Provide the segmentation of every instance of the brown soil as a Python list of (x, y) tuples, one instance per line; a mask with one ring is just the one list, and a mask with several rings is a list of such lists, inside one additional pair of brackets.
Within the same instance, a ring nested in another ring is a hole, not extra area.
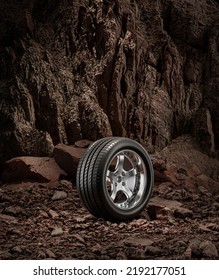
[[(120, 259), (218, 259), (219, 245), (219, 196), (213, 196), (208, 192), (201, 188), (191, 191), (165, 184), (155, 186), (153, 196), (159, 196), (166, 199), (181, 201), (183, 207), (190, 210), (189, 214), (178, 212), (170, 213), (169, 209), (164, 209), (163, 213), (152, 220), (148, 214), (148, 208), (143, 211), (140, 217), (131, 221), (123, 222), (111, 222), (92, 217), (82, 205), (74, 183), (68, 180), (46, 184), (32, 183), (8, 184), (2, 185), (0, 189), (0, 222), (1, 226), (0, 237), (0, 259)], [(51, 199), (56, 191), (63, 191), (67, 193), (67, 198), (56, 200)]]

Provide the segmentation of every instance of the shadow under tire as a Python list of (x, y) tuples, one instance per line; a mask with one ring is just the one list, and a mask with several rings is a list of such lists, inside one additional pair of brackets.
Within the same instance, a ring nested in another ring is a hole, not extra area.
[(91, 214), (95, 216), (110, 220), (118, 220), (122, 221), (135, 218), (144, 210), (151, 196), (153, 188), (154, 176), (152, 163), (148, 154), (142, 146), (137, 142), (128, 138), (118, 137), (106, 137), (95, 142), (89, 147), (79, 163), (76, 179), (77, 188), (82, 201), (84, 205)]

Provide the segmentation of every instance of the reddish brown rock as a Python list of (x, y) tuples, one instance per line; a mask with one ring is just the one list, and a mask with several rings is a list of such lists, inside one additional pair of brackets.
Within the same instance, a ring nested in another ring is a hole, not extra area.
[(219, 182), (212, 179), (206, 175), (204, 174), (200, 174), (202, 175), (197, 176), (197, 183), (198, 185), (203, 187), (208, 190), (211, 194), (219, 194)]
[(204, 241), (200, 244), (199, 249), (201, 250), (202, 254), (204, 257), (213, 258), (213, 259), (219, 256), (218, 251), (214, 243), (209, 240), (206, 240)]
[(153, 219), (157, 219), (157, 216), (162, 215), (160, 214), (168, 216), (169, 215), (173, 215), (174, 210), (182, 206), (182, 203), (179, 202), (175, 200), (168, 200), (157, 196), (150, 199), (148, 206), (148, 212), (149, 216)]
[(152, 162), (154, 170), (161, 172), (165, 171), (167, 167), (167, 165), (165, 161), (161, 159), (158, 159), (154, 157), (151, 157)]
[(63, 144), (59, 144), (54, 147), (54, 158), (57, 163), (68, 175), (73, 177), (74, 178), (75, 178), (77, 170), (78, 164), (80, 160), (84, 153), (85, 153), (86, 149), (70, 146)]
[(3, 180), (8, 181), (31, 180), (40, 182), (44, 182), (55, 181), (59, 179), (61, 175), (66, 175), (66, 174), (57, 164), (53, 158), (45, 157), (30, 157), (26, 156), (28, 157), (20, 157), (14, 158), (10, 160), (5, 163), (5, 168), (2, 176)]
[(189, 174), (191, 174), (193, 176), (198, 177), (196, 176), (201, 175), (202, 172), (201, 171), (199, 167), (195, 164), (193, 164), (189, 170)]
[(83, 140), (79, 140), (74, 143), (76, 147), (81, 148), (86, 148), (91, 144), (94, 142), (86, 139), (81, 139)]
[(165, 172), (160, 172), (156, 170), (154, 170), (154, 177), (155, 183), (170, 182), (172, 182), (172, 178)]
[(0, 214), (0, 221), (2, 221), (8, 223), (8, 224), (13, 223), (18, 223), (18, 221), (15, 217), (10, 215)]
[(152, 160), (154, 172), (154, 177), (155, 183), (160, 183), (167, 182), (176, 183), (177, 185), (177, 169), (175, 166), (175, 165), (168, 164), (163, 160), (152, 157)]
[(148, 205), (148, 212), (149, 216), (153, 219), (166, 219), (171, 217), (174, 216), (178, 218), (182, 218), (191, 217), (193, 216), (193, 212), (190, 210), (186, 208), (182, 207), (182, 203), (179, 202), (175, 200), (169, 200), (159, 197), (152, 197)]
[(129, 237), (124, 240), (123, 239), (121, 243), (123, 243), (129, 246), (141, 246), (143, 247), (152, 245), (154, 242), (151, 237), (147, 237), (141, 238), (133, 236), (131, 237)]

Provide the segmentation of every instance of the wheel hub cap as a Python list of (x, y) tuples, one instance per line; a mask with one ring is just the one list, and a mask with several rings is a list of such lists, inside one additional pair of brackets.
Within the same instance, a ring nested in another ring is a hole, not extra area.
[(122, 150), (114, 156), (109, 165), (106, 176), (106, 183), (108, 194), (110, 198), (116, 207), (123, 209), (130, 209), (139, 203), (145, 190), (146, 184), (146, 168), (144, 163), (141, 157), (135, 152), (131, 150)]

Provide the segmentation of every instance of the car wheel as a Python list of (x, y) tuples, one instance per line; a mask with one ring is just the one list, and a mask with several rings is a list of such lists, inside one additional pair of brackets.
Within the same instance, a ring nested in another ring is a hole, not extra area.
[(135, 218), (140, 214), (147, 204), (152, 193), (154, 177), (152, 164), (149, 155), (141, 145), (137, 142), (128, 138), (116, 137), (106, 137), (95, 142), (89, 147), (79, 163), (77, 171), (76, 182), (79, 194), (85, 206), (92, 215), (106, 219), (113, 220), (125, 220)]

